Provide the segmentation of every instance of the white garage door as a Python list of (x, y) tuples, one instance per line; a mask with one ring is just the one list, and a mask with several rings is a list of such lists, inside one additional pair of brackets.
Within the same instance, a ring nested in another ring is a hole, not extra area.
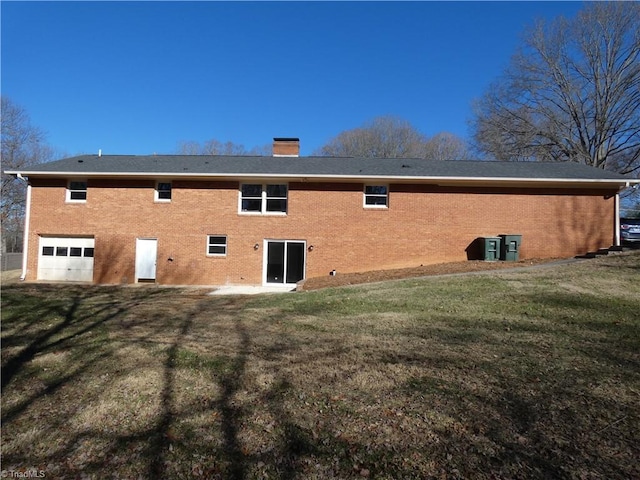
[(95, 238), (47, 237), (42, 236), (39, 243), (38, 280), (69, 281), (84, 281), (91, 282), (93, 278), (94, 258), (94, 250)]

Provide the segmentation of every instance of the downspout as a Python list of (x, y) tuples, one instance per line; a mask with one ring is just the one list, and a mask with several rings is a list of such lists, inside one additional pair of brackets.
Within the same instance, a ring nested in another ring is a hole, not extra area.
[(615, 246), (618, 247), (621, 245), (620, 230), (620, 199), (619, 195), (621, 191), (631, 186), (631, 182), (626, 182), (624, 186), (620, 187), (619, 191), (615, 194), (615, 213), (614, 211), (615, 217), (615, 232), (614, 236)]
[(26, 280), (29, 240), (30, 215), (31, 203), (31, 186), (27, 179), (23, 177), (19, 172), (16, 176), (20, 179), (27, 182), (27, 191), (25, 211), (25, 220), (23, 244), (22, 275), (21, 273), (20, 280), (22, 281)]
[(619, 192), (617, 192), (615, 196), (614, 218), (615, 218), (614, 246), (619, 247), (621, 243), (620, 234), (620, 203)]

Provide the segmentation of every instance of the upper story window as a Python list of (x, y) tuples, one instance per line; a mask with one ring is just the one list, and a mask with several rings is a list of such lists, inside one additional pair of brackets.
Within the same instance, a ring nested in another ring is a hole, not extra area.
[(287, 211), (288, 188), (286, 184), (242, 184), (240, 188), (240, 213), (285, 214)]
[(364, 206), (368, 208), (388, 208), (388, 187), (385, 185), (366, 185), (364, 192)]
[(69, 181), (67, 188), (66, 199), (69, 202), (86, 202), (87, 198), (87, 181), (75, 181)]
[(155, 201), (166, 202), (170, 202), (172, 197), (172, 186), (171, 182), (157, 182), (155, 192)]

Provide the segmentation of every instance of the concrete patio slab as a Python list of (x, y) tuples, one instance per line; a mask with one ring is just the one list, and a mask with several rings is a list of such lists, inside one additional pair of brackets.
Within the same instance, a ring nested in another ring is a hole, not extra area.
[(296, 289), (289, 286), (285, 287), (271, 286), (222, 286), (213, 291), (209, 295), (252, 295), (261, 294), (284, 293), (294, 292)]

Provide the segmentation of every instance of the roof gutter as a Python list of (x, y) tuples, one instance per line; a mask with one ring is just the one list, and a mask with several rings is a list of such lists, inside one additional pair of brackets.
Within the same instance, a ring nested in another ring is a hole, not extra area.
[(29, 172), (6, 171), (7, 174), (18, 175), (23, 174), (38, 177), (51, 177), (118, 178), (122, 177), (147, 178), (190, 178), (229, 179), (250, 179), (254, 178), (267, 179), (271, 178), (276, 179), (297, 180), (305, 182), (317, 180), (348, 181), (359, 181), (368, 182), (372, 181), (403, 182), (409, 181), (446, 186), (488, 183), (496, 185), (513, 183), (538, 185), (543, 184), (570, 184), (608, 186), (616, 186), (620, 189), (627, 188), (633, 184), (640, 184), (640, 179), (619, 179), (549, 178), (495, 177), (424, 176), (372, 175), (341, 175), (319, 174), (288, 174), (266, 173), (214, 173), (192, 172), (98, 172), (62, 171), (50, 172), (35, 171)]

